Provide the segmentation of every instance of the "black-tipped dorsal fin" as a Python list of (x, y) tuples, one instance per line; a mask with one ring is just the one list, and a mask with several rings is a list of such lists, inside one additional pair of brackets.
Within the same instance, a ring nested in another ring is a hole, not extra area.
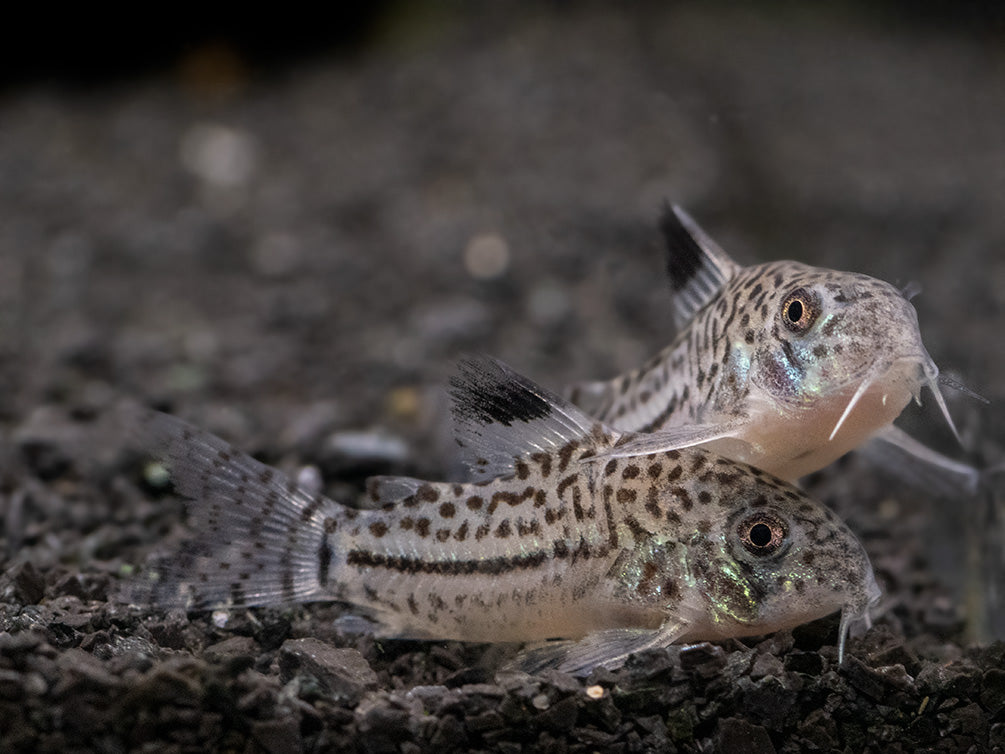
[(612, 442), (617, 434), (607, 429), (568, 402), (514, 371), (503, 363), (488, 356), (467, 357), (458, 363), (458, 375), (450, 380), (455, 436), (476, 482), (514, 473), (516, 460), (530, 458), (535, 455), (556, 453), (575, 442), (580, 447), (596, 446), (604, 435)]
[(735, 274), (739, 267), (697, 224), (680, 206), (667, 204), (660, 220), (660, 227), (666, 244), (667, 256), (667, 269), (673, 293), (674, 320), (678, 329), (683, 329), (700, 309), (720, 291), (725, 282)]

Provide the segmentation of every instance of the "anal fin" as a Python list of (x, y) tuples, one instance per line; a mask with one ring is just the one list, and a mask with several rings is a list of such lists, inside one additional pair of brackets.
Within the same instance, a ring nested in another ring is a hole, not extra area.
[(584, 676), (597, 667), (615, 669), (622, 666), (629, 656), (650, 649), (668, 646), (683, 635), (686, 624), (678, 621), (669, 621), (658, 629), (611, 629), (594, 632), (577, 641), (556, 641), (530, 647), (516, 657), (512, 667), (532, 674), (550, 668), (574, 675)]

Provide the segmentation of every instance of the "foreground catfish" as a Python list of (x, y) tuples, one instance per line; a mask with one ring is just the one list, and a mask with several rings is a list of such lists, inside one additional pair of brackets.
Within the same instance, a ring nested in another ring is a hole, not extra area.
[(363, 608), (386, 636), (488, 642), (538, 642), (552, 638), (576, 640), (546, 644), (529, 655), (528, 667), (554, 666), (579, 674), (599, 665), (617, 667), (633, 652), (677, 642), (759, 634), (793, 626), (841, 610), (839, 656), (850, 624), (866, 616), (878, 593), (867, 554), (837, 516), (790, 485), (754, 468), (696, 449), (596, 462), (592, 457), (615, 446), (622, 436), (496, 362), (483, 359), (466, 361), (452, 386), (458, 435), (484, 480), (476, 483), (432, 483), (409, 478), (376, 478), (369, 488), (376, 510), (358, 510), (304, 490), (282, 475), (214, 437), (161, 413), (143, 418), (139, 440), (167, 462), (177, 491), (191, 498), (195, 539), (155, 571), (153, 580), (132, 590), (131, 601), (197, 609), (337, 600)]
[(662, 220), (678, 335), (675, 341), (640, 368), (608, 381), (579, 384), (570, 393), (571, 400), (597, 419), (624, 431), (646, 433), (639, 440), (620, 449), (620, 453), (658, 452), (701, 444), (717, 453), (757, 466), (790, 481), (820, 469), (877, 434), (908, 454), (961, 479), (967, 487), (976, 484), (977, 471), (931, 451), (891, 424), (912, 398), (920, 401), (921, 388), (928, 385), (953, 433), (957, 433), (938, 387), (939, 371), (922, 344), (916, 312), (906, 296), (890, 284), (862, 274), (813, 267), (790, 260), (740, 267), (677, 206), (665, 210)]

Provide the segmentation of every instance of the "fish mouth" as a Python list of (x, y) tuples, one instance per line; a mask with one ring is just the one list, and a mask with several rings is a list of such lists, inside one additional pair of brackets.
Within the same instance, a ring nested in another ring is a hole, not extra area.
[[(910, 389), (914, 399), (920, 406), (922, 389), (927, 386), (954, 436), (958, 442), (962, 442), (939, 387), (939, 369), (923, 346), (919, 346), (920, 350), (896, 356), (878, 363), (866, 372), (835, 425), (828, 439), (833, 440), (839, 430), (860, 400), (878, 380), (896, 370), (901, 370), (913, 384)], [(913, 365), (917, 369), (911, 380), (910, 369)]]

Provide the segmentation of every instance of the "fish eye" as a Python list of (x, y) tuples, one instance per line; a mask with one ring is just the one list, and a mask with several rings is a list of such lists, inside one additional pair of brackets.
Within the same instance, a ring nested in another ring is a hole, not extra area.
[(801, 335), (811, 328), (818, 316), (820, 311), (819, 299), (814, 292), (806, 288), (800, 287), (793, 291), (784, 299), (781, 310), (782, 323), (791, 331)]
[(737, 533), (745, 549), (752, 554), (760, 556), (769, 555), (777, 551), (781, 547), (787, 536), (788, 532), (787, 527), (782, 520), (768, 513), (760, 512), (744, 518), (737, 527)]

